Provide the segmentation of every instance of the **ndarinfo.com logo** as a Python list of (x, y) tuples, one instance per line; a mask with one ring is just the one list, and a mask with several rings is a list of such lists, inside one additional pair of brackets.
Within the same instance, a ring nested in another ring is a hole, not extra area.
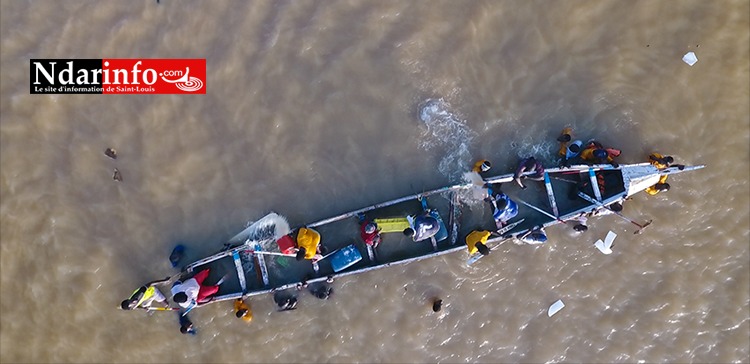
[(30, 59), (30, 94), (206, 94), (206, 59)]

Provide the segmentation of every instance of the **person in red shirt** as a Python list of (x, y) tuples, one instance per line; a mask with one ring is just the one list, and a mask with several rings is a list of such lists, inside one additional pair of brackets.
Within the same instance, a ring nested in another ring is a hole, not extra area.
[(378, 246), (381, 240), (381, 235), (376, 223), (368, 220), (364, 221), (360, 224), (360, 234), (365, 244), (372, 246), (374, 249)]

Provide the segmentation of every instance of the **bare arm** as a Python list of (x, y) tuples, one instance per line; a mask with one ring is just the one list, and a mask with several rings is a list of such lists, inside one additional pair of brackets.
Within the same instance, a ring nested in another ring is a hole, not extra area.
[(168, 281), (172, 278), (170, 277), (166, 277), (166, 278), (159, 280), (152, 281), (146, 284), (146, 286), (151, 286), (155, 284), (163, 283)]

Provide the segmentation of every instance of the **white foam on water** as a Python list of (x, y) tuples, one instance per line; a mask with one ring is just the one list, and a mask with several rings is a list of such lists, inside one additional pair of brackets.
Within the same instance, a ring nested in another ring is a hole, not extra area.
[(459, 180), (471, 161), (471, 154), (468, 147), (477, 134), (469, 128), (463, 120), (451, 111), (450, 105), (442, 99), (427, 99), (420, 108), (419, 117), (426, 127), (421, 136), (420, 147), (428, 151), (434, 148), (445, 148), (445, 153), (438, 165), (439, 172), (452, 180)]

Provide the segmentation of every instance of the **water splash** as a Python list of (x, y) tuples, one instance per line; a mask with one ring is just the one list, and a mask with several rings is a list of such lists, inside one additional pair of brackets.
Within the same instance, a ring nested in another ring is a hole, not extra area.
[(437, 147), (447, 150), (438, 165), (439, 172), (454, 181), (460, 180), (463, 173), (472, 160), (469, 150), (469, 145), (477, 135), (457, 115), (452, 112), (449, 104), (442, 99), (428, 99), (420, 107), (419, 117), (426, 127), (420, 139), (420, 147), (428, 151)]

